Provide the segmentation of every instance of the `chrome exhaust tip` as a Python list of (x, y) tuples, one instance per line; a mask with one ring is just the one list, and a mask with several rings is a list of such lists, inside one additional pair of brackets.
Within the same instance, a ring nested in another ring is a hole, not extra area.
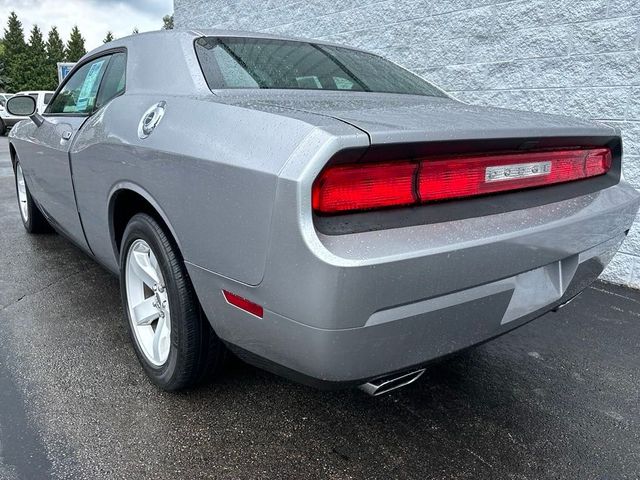
[(553, 312), (557, 312), (572, 302), (582, 294), (584, 292), (579, 292), (579, 293), (562, 303), (558, 305), (552, 309)]
[(408, 385), (414, 382), (425, 372), (424, 368), (399, 374), (391, 375), (379, 378), (361, 385), (358, 387), (371, 396), (378, 396), (400, 388)]

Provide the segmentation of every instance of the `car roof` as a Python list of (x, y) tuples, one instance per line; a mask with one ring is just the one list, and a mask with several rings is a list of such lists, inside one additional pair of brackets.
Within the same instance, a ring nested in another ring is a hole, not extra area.
[(203, 36), (214, 37), (225, 37), (248, 38), (268, 39), (279, 40), (302, 42), (333, 46), (344, 47), (354, 50), (365, 51), (361, 49), (354, 47), (328, 41), (308, 38), (282, 35), (276, 35), (264, 33), (247, 31), (224, 30), (218, 29), (202, 29), (198, 30), (191, 30), (199, 37)]
[(78, 63), (82, 63), (89, 58), (118, 49), (126, 49), (128, 58), (126, 76), (128, 93), (146, 94), (157, 93), (173, 95), (213, 95), (208, 87), (195, 53), (194, 44), (196, 39), (206, 36), (277, 39), (282, 40), (308, 42), (326, 45), (339, 45), (328, 42), (261, 33), (214, 29), (193, 29), (191, 30), (166, 30), (147, 32), (120, 38), (96, 48), (83, 57)]
[[(259, 32), (218, 29), (189, 29), (187, 30), (173, 29), (171, 30), (162, 30), (152, 31), (135, 34), (120, 38), (103, 45), (88, 53), (88, 55), (92, 55), (100, 51), (119, 46), (125, 46), (133, 44), (138, 40), (145, 39), (150, 36), (156, 41), (166, 43), (174, 41), (179, 41), (187, 36), (193, 39), (204, 37), (225, 37), (248, 38), (269, 39), (290, 41), (307, 42), (318, 44), (346, 47), (346, 45), (336, 43), (322, 40), (281, 35), (277, 35)], [(351, 50), (367, 51), (359, 48), (348, 46)]]

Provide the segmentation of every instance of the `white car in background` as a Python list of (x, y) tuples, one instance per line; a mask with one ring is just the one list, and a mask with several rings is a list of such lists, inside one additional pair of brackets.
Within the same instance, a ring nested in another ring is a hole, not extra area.
[(6, 127), (4, 122), (4, 118), (11, 115), (6, 111), (6, 101), (13, 96), (13, 94), (7, 93), (0, 93), (0, 136), (6, 132)]
[[(36, 108), (38, 113), (42, 113), (46, 108), (54, 93), (53, 91), (41, 91), (34, 90), (30, 91), (24, 91), (13, 94), (0, 94), (0, 104), (4, 103), (9, 98), (14, 95), (26, 95), (32, 97), (36, 102)], [(0, 136), (5, 134), (7, 129), (11, 128), (20, 121), (29, 118), (27, 117), (11, 115), (3, 106), (0, 110)]]

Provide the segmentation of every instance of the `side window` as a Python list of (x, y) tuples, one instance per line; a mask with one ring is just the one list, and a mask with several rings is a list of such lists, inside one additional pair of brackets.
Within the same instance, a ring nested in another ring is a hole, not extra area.
[(318, 77), (314, 75), (315, 76), (306, 76), (296, 77), (296, 81), (299, 88), (308, 89), (321, 89), (322, 85)]
[(88, 114), (92, 112), (95, 106), (98, 89), (100, 82), (105, 71), (110, 57), (106, 56), (92, 61), (84, 65), (72, 75), (55, 97), (53, 98), (46, 111), (49, 114)]
[(96, 104), (96, 108), (100, 108), (112, 99), (124, 92), (126, 83), (126, 55), (123, 53), (117, 53), (112, 56), (103, 79), (98, 95)]
[(354, 87), (354, 83), (350, 80), (346, 79), (342, 77), (334, 76), (333, 78), (335, 85), (338, 90), (352, 90)]
[(45, 93), (44, 96), (44, 103), (45, 105), (49, 104), (53, 95), (53, 93)]

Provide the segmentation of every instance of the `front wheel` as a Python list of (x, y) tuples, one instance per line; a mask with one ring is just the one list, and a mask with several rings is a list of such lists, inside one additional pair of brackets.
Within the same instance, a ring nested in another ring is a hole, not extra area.
[(136, 353), (146, 373), (154, 383), (164, 390), (176, 390), (189, 387), (199, 382), (207, 376), (220, 370), (224, 362), (225, 348), (209, 324), (201, 309), (176, 245), (154, 218), (146, 214), (141, 213), (133, 216), (125, 230), (122, 242), (120, 268), (121, 294), (129, 331)]
[(15, 171), (15, 182), (20, 213), (23, 224), (27, 232), (32, 234), (39, 233), (46, 233), (51, 232), (51, 228), (48, 222), (35, 203), (27, 186), (20, 162), (16, 162)]

